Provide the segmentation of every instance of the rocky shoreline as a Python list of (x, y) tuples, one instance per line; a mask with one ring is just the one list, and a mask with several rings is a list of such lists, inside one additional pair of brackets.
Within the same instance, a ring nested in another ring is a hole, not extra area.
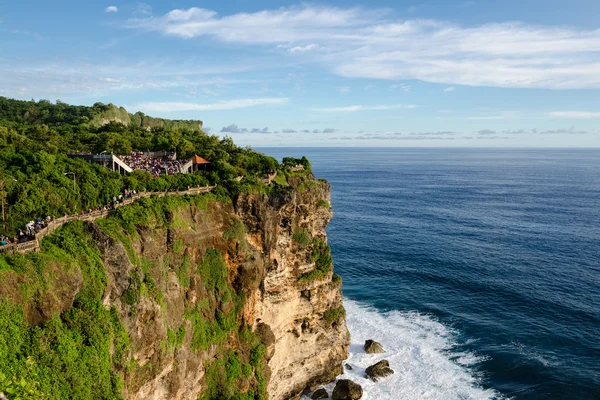
[[(335, 400), (360, 400), (363, 396), (363, 388), (358, 384), (348, 379), (340, 379), (335, 382), (331, 397), (325, 388), (320, 388), (312, 393), (307, 393), (312, 400), (330, 399)], [(365, 370), (365, 377), (377, 382), (395, 373), (390, 367), (389, 361), (382, 360), (377, 363), (372, 365)], [(363, 347), (366, 354), (385, 354), (384, 347), (379, 343), (373, 340), (367, 340)], [(352, 371), (353, 367), (349, 364), (345, 364), (345, 368)]]

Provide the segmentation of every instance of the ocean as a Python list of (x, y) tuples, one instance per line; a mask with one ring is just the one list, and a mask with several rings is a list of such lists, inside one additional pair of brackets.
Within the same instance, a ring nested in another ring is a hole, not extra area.
[[(337, 274), (342, 276), (348, 324), (352, 341), (348, 363), (354, 368), (344, 374), (364, 386), (366, 399), (600, 399), (600, 150), (535, 149), (265, 148), (261, 151), (277, 158), (306, 155), (312, 162), (314, 174), (331, 182), (334, 216), (327, 230)], [(392, 377), (376, 384), (363, 378), (364, 368), (385, 357), (396, 372)], [(367, 338), (381, 342), (388, 352), (383, 355), (364, 355), (362, 345)]]

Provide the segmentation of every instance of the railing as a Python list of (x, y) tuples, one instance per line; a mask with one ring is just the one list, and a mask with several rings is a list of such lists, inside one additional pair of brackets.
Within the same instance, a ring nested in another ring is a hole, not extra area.
[(185, 191), (165, 192), (146, 192), (140, 193), (122, 200), (114, 209), (95, 211), (87, 214), (72, 216), (66, 216), (50, 221), (46, 227), (36, 232), (35, 239), (26, 242), (9, 244), (4, 246), (0, 246), (0, 253), (25, 253), (33, 251), (35, 252), (39, 251), (39, 244), (45, 236), (53, 232), (65, 223), (75, 220), (91, 221), (108, 216), (118, 208), (132, 203), (139, 198), (147, 198), (154, 196), (163, 197), (167, 195), (177, 195), (181, 196), (188, 195), (196, 195), (211, 192), (216, 186), (205, 186), (207, 187), (191, 188)]
[(188, 160), (181, 168), (181, 173), (188, 173), (188, 170), (193, 167), (193, 162), (192, 160)]
[(112, 155), (112, 159), (111, 161), (115, 163), (125, 170), (126, 172), (131, 173), (133, 170), (130, 166), (118, 157), (114, 155)]
[(264, 178), (262, 180), (265, 184), (270, 185), (272, 181), (276, 178), (277, 174), (277, 170), (272, 173), (268, 175)]

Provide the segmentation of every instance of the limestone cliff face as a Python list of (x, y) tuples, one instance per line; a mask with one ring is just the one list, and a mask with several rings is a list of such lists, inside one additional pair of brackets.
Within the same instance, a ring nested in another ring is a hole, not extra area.
[(255, 197), (249, 196), (238, 199), (237, 212), (255, 233), (251, 239), (254, 245), (261, 247), (268, 266), (260, 290), (255, 291), (250, 307), (255, 323), (260, 322), (269, 326), (274, 335), (273, 355), (269, 362), (272, 375), (268, 388), (269, 398), (278, 400), (292, 398), (302, 392), (307, 386), (312, 387), (324, 382), (329, 382), (342, 372), (341, 361), (348, 357), (349, 335), (343, 318), (333, 324), (323, 318), (323, 314), (332, 309), (339, 309), (342, 305), (341, 283), (332, 279), (333, 273), (328, 273), (323, 279), (299, 283), (299, 277), (315, 268), (309, 248), (304, 248), (293, 240), (294, 233), (304, 229), (313, 237), (326, 238), (325, 228), (332, 215), (331, 209), (322, 204), (329, 204), (330, 194), (329, 184), (315, 181), (313, 188), (307, 187), (302, 191), (297, 188), (265, 204)]
[[(130, 242), (115, 240), (90, 223), (106, 269), (108, 281), (103, 300), (106, 307), (116, 307), (129, 335), (129, 360), (122, 370), (126, 399), (198, 399), (211, 388), (206, 368), (226, 351), (234, 351), (243, 364), (251, 362), (251, 349), (236, 332), (246, 325), (266, 346), (266, 367), (255, 366), (257, 373), (236, 377), (235, 385), (241, 393), (266, 383), (269, 400), (296, 399), (307, 388), (331, 381), (342, 370), (341, 363), (348, 355), (349, 337), (342, 311), (341, 281), (329, 271), (307, 278), (307, 273), (315, 269), (314, 241), (326, 242), (325, 227), (333, 214), (328, 206), (330, 189), (329, 184), (313, 179), (289, 178), (291, 186), (274, 191), (270, 194), (239, 195), (232, 204), (216, 201), (194, 202), (174, 208), (167, 213), (168, 226), (138, 227)], [(233, 289), (210, 289), (207, 283), (211, 279), (197, 266), (206, 264), (210, 252), (215, 250), (222, 254), (226, 267), (226, 284)], [(230, 315), (234, 323), (234, 329), (219, 328)], [(219, 339), (206, 342), (206, 335), (212, 335)]]

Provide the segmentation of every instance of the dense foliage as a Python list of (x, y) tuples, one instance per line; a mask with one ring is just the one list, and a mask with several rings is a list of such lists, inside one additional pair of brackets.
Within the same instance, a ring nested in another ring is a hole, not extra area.
[[(179, 221), (170, 219), (174, 210), (186, 204), (205, 211), (209, 202), (226, 201), (241, 193), (265, 193), (291, 190), (288, 178), (299, 181), (299, 191), (311, 189), (312, 181), (303, 182), (311, 168), (307, 159), (285, 159), (282, 167), (275, 159), (235, 145), (230, 138), (222, 139), (202, 133), (199, 121), (169, 121), (148, 117), (140, 113), (132, 115), (122, 108), (97, 103), (90, 107), (68, 105), (61, 102), (11, 100), (0, 97), (0, 197), (5, 234), (13, 235), (26, 221), (48, 215), (60, 216), (104, 206), (126, 189), (139, 191), (178, 190), (197, 186), (218, 185), (214, 192), (199, 196), (173, 196), (145, 198), (117, 210), (108, 217), (95, 221), (100, 230), (122, 244), (135, 268), (121, 297), (133, 316), (141, 300), (147, 297), (163, 308), (169, 268), (174, 268), (179, 284), (189, 289), (193, 283), (207, 297), (195, 303), (186, 303), (182, 321), (166, 326), (166, 338), (160, 344), (160, 352), (172, 352), (190, 338), (190, 350), (198, 352), (214, 349), (214, 356), (206, 365), (204, 400), (262, 400), (267, 398), (266, 347), (240, 316), (246, 299), (243, 286), (230, 283), (223, 250), (208, 249), (196, 265), (184, 251), (181, 239), (168, 246), (167, 263), (148, 260), (135, 252), (133, 244), (140, 232), (175, 227)], [(42, 240), (40, 253), (0, 255), (0, 327), (0, 389), (11, 399), (119, 399), (123, 397), (123, 376), (144, 377), (142, 369), (130, 356), (129, 337), (116, 309), (107, 309), (101, 301), (108, 279), (89, 227), (80, 221), (73, 221)], [(123, 176), (104, 167), (68, 157), (68, 153), (127, 153), (133, 150), (176, 150), (180, 159), (196, 154), (212, 162), (205, 171), (155, 178), (140, 170)], [(301, 279), (312, 280), (325, 276), (331, 269), (330, 247), (320, 238), (311, 239), (307, 229), (296, 231), (293, 239), (303, 248), (310, 248), (316, 268)], [(61, 310), (54, 308), (51, 317), (32, 320), (35, 309), (61, 303), (64, 289), (76, 284), (67, 281), (78, 277), (81, 282), (71, 307)], [(225, 231), (222, 239), (234, 242), (242, 253), (247, 251), (246, 228), (242, 221), (234, 220)], [(266, 186), (260, 179), (276, 170), (278, 174), (272, 185)], [(333, 310), (322, 317), (332, 324), (340, 314)], [(244, 276), (245, 280), (259, 279), (254, 276)]]
[(5, 390), (11, 399), (92, 399), (102, 392), (102, 399), (122, 399), (123, 383), (117, 371), (124, 361), (123, 357), (129, 345), (129, 339), (114, 309), (107, 310), (102, 303), (102, 297), (106, 283), (106, 277), (100, 256), (82, 222), (77, 221), (68, 225), (44, 241), (42, 253), (13, 256), (0, 255), (0, 271), (4, 274), (17, 273), (25, 279), (16, 296), (21, 298), (23, 303), (34, 301), (34, 296), (41, 291), (61, 289), (48, 287), (49, 275), (55, 273), (52, 268), (56, 263), (81, 270), (84, 287), (78, 293), (70, 310), (38, 326), (29, 325), (25, 319), (23, 306), (0, 299), (0, 324), (4, 333), (0, 336), (0, 390)]
[[(91, 107), (66, 105), (60, 102), (54, 104), (48, 101), (18, 101), (0, 97), (0, 200), (5, 199), (5, 234), (14, 235), (19, 227), (31, 219), (50, 215), (59, 216), (105, 205), (126, 188), (132, 190), (181, 190), (190, 186), (219, 185), (219, 194), (230, 195), (261, 190), (260, 177), (277, 169), (279, 165), (276, 160), (247, 148), (237, 147), (231, 139), (208, 135), (201, 131), (197, 122), (153, 119), (140, 113), (132, 115), (114, 106), (97, 103)], [(127, 154), (132, 151), (176, 150), (179, 158), (187, 158), (196, 154), (212, 162), (207, 170), (185, 175), (163, 176), (155, 180), (147, 173), (140, 170), (124, 177), (101, 166), (70, 158), (67, 153), (78, 152)], [(234, 179), (240, 176), (245, 177), (240, 183)]]

